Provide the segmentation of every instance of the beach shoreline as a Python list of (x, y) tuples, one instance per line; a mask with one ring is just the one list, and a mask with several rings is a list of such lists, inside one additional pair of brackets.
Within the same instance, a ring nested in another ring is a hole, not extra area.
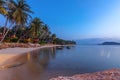
[(44, 48), (47, 48), (61, 46), (74, 46), (72, 45), (58, 45), (54, 44), (51, 44), (47, 45), (43, 45), (39, 47), (30, 47), (28, 48), (20, 47), (6, 48), (0, 49), (0, 66), (1, 66), (6, 62), (8, 62), (6, 61), (17, 56), (19, 56), (23, 54), (25, 54), (29, 52), (33, 52), (32, 51)]
[[(120, 69), (110, 69), (108, 70), (95, 72), (93, 73), (78, 74), (76, 74), (72, 76), (58, 76), (57, 78), (53, 78), (49, 80), (98, 80), (96, 79), (105, 80), (119, 80), (120, 79), (119, 75), (120, 77)], [(50, 44), (52, 45), (43, 45), (39, 47), (34, 47), (26, 48), (22, 48), (18, 47), (10, 48), (1, 49), (0, 52), (0, 66), (5, 65), (4, 64), (6, 63), (4, 62), (8, 62), (9, 64), (9, 60), (12, 58), (25, 54), (33, 51), (36, 50), (44, 48), (47, 48), (61, 46), (75, 46), (73, 45), (56, 45)], [(3, 70), (4, 68), (4, 66), (3, 66)], [(5, 66), (6, 68), (6, 65)]]
[(19, 56), (26, 53), (31, 52), (35, 50), (42, 49), (43, 48), (47, 48), (60, 46), (62, 45), (43, 45), (45, 46), (35, 47), (25, 48), (19, 47), (9, 48), (1, 49), (0, 52), (0, 66), (4, 64), (4, 62), (6, 62), (8, 60), (17, 56)]
[(103, 70), (105, 71), (100, 71), (92, 73), (78, 74), (76, 74), (72, 76), (58, 76), (57, 78), (53, 78), (49, 80), (120, 80), (120, 69), (112, 68), (114, 69)]

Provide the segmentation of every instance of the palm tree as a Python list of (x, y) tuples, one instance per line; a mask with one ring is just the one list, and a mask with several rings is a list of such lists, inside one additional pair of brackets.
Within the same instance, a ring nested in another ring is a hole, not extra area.
[(31, 17), (29, 13), (34, 13), (30, 10), (30, 6), (28, 4), (27, 5), (25, 0), (19, 0), (13, 1), (15, 0), (10, 0), (10, 2), (8, 4), (9, 8), (8, 6), (9, 10), (8, 8), (8, 13), (7, 18), (11, 21), (11, 25), (10, 25), (8, 30), (6, 31), (5, 32), (1, 41), (0, 42), (2, 42), (8, 33), (11, 27), (15, 24), (23, 26), (26, 22), (27, 24), (27, 20), (28, 22), (29, 18), (31, 18)]
[(30, 10), (30, 6), (28, 4), (27, 5), (25, 0), (19, 0), (15, 1), (11, 0), (11, 2), (13, 6), (11, 8), (13, 12), (12, 17), (13, 15), (13, 19), (14, 19), (16, 24), (21, 25), (22, 24), (23, 26), (26, 22), (27, 24), (28, 19), (31, 18), (30, 14), (28, 13), (34, 13)]
[(54, 41), (56, 38), (56, 34), (52, 34), (51, 39), (52, 37), (52, 43), (54, 43)]
[(51, 32), (49, 31), (47, 31), (45, 35), (45, 40), (48, 44), (51, 40)]
[[(4, 15), (5, 17), (8, 13), (5, 7), (7, 7), (7, 5), (5, 1), (6, 0), (2, 1), (4, 0), (0, 0), (0, 14)], [(4, 34), (6, 27), (8, 20), (7, 18), (3, 31)]]
[(49, 32), (49, 28), (47, 24), (44, 24), (42, 28), (42, 32), (40, 38), (44, 39), (48, 36), (50, 31)]
[(4, 6), (5, 4), (5, 0), (3, 1), (4, 0), (0, 0), (0, 14), (6, 15), (7, 13), (7, 12)]
[(35, 39), (39, 39), (40, 36), (43, 23), (40, 19), (36, 17), (36, 18), (33, 19), (30, 24), (30, 34), (31, 38)]

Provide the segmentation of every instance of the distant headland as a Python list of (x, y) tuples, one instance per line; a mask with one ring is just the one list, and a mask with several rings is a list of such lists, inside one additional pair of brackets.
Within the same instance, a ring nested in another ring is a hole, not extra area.
[(98, 45), (120, 45), (120, 43), (116, 42), (104, 42), (100, 44)]

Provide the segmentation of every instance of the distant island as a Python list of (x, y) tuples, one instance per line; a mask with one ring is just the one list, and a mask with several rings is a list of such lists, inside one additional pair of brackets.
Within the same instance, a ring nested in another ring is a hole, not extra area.
[(116, 42), (104, 42), (100, 44), (98, 45), (120, 45), (120, 43)]

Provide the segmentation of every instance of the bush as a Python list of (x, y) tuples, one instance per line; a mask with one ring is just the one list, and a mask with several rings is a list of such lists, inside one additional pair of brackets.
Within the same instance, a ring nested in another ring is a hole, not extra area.
[(28, 39), (22, 39), (21, 38), (20, 43), (28, 43)]
[(5, 42), (10, 42), (10, 38), (6, 37), (4, 41)]
[(12, 38), (11, 37), (10, 42), (17, 42), (18, 40), (18, 38), (16, 37)]
[(38, 43), (43, 45), (47, 43), (44, 41), (41, 41)]

